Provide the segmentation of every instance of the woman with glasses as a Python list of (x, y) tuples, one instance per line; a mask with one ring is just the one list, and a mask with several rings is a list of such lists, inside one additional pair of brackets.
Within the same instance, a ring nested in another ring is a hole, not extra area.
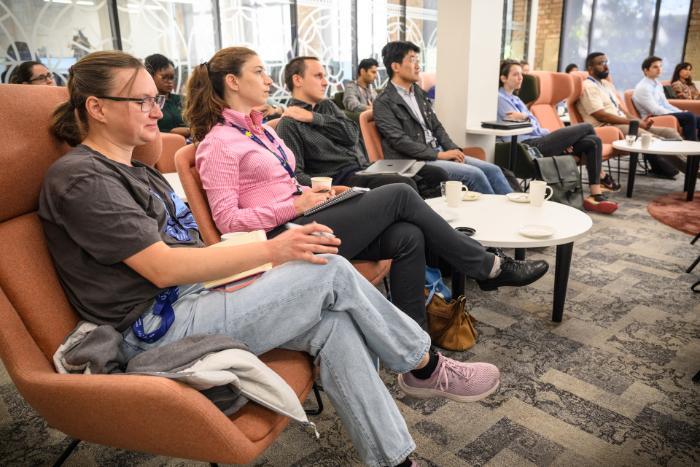
[(165, 103), (162, 108), (163, 118), (158, 121), (158, 126), (161, 132), (166, 132), (175, 133), (183, 136), (189, 139), (190, 133), (189, 128), (186, 127), (182, 117), (182, 97), (174, 93), (175, 81), (174, 63), (162, 54), (154, 54), (145, 58), (144, 62), (146, 69), (152, 76), (158, 90), (158, 93), (165, 96)]
[[(441, 396), (462, 402), (482, 399), (497, 389), (500, 375), (496, 366), (482, 363), (461, 363), (430, 352), (430, 336), (389, 302), (344, 259), (335, 254), (340, 243), (326, 226), (314, 223), (283, 233), (268, 241), (225, 248), (204, 248), (189, 209), (176, 197), (163, 177), (154, 169), (132, 159), (133, 148), (158, 138), (157, 120), (162, 116), (155, 83), (136, 58), (119, 51), (89, 53), (72, 67), (68, 82), (69, 100), (58, 107), (54, 114), (53, 133), (74, 148), (52, 165), (45, 177), (39, 203), (39, 215), (59, 277), (70, 301), (84, 320), (113, 326), (125, 336), (122, 347), (128, 356), (195, 334), (226, 334), (246, 344), (257, 355), (278, 347), (310, 353), (319, 364), (321, 381), (364, 461), (371, 466), (414, 465), (408, 458), (415, 446), (402, 415), (374, 367), (374, 358), (379, 357), (388, 369), (398, 372), (402, 387), (417, 397)], [(238, 273), (268, 262), (277, 265), (246, 287), (229, 292), (218, 289), (205, 290), (200, 283)]]
[(55, 86), (56, 84), (52, 73), (42, 63), (35, 61), (26, 61), (15, 67), (9, 78), (9, 84), (16, 84), (45, 85)]

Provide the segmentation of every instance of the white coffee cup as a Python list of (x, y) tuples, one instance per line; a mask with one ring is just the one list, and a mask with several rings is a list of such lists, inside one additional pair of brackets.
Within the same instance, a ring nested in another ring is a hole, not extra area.
[(627, 144), (631, 145), (632, 144), (636, 141), (637, 137), (636, 135), (627, 134), (625, 138)]
[(332, 177), (312, 177), (311, 180), (312, 191), (326, 191), (324, 190), (330, 191), (332, 188)]
[[(535, 180), (530, 182), (529, 195), (530, 205), (538, 207), (542, 206), (545, 200), (549, 200), (553, 194), (553, 189), (547, 185), (544, 181)], [(549, 194), (546, 195), (547, 190), (549, 190)]]
[(648, 133), (646, 133), (641, 135), (641, 147), (644, 148), (648, 148), (650, 145), (652, 141), (652, 135)]
[(448, 207), (458, 207), (462, 200), (463, 192), (468, 192), (469, 191), (467, 187), (463, 185), (461, 181), (448, 181), (444, 182), (441, 182), (441, 192), (444, 199), (445, 197)]

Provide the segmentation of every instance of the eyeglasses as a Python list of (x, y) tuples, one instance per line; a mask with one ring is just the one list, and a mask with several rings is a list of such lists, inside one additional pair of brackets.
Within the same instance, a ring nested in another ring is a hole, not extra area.
[(139, 98), (122, 97), (112, 96), (96, 96), (94, 97), (116, 101), (133, 102), (140, 103), (141, 111), (145, 113), (150, 113), (154, 106), (157, 105), (159, 109), (162, 109), (166, 100), (166, 95), (158, 95), (152, 98), (151, 96), (139, 99)]
[(601, 66), (605, 66), (609, 65), (609, 61), (607, 60), (603, 60), (605, 61), (601, 61), (596, 64), (597, 65)]
[(47, 82), (49, 81), (53, 81), (53, 77), (52, 73), (49, 73), (40, 75), (34, 77), (29, 80), (30, 82), (43, 81)]
[(418, 56), (411, 56), (407, 58), (407, 61), (411, 64), (415, 64), (420, 62), (420, 57)]

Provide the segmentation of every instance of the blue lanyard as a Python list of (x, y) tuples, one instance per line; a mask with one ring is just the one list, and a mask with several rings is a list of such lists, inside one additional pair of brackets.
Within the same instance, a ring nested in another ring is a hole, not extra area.
[(157, 341), (166, 334), (174, 321), (174, 312), (172, 305), (178, 298), (179, 294), (179, 290), (177, 286), (169, 288), (157, 296), (152, 311), (153, 314), (161, 317), (161, 322), (159, 327), (155, 330), (149, 333), (145, 333), (141, 316), (132, 325), (132, 330), (138, 339), (147, 343), (152, 343)]
[(292, 169), (285, 152), (280, 144), (278, 144), (266, 128), (263, 128), (264, 133), (270, 142), (275, 145), (280, 154), (276, 153), (268, 148), (259, 137), (248, 130), (232, 123), (228, 125), (237, 129), (248, 138), (255, 142), (274, 155), (294, 182), (296, 187), (295, 195), (299, 195), (303, 193), (298, 182), (293, 169)]
[(597, 86), (606, 92), (611, 100), (615, 108), (619, 110), (619, 106), (614, 97), (608, 89), (596, 80), (590, 76), (586, 78), (591, 81)]

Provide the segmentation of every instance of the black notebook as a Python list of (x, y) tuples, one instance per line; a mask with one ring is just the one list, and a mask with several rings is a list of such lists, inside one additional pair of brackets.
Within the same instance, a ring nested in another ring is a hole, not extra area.
[(339, 195), (332, 197), (328, 199), (324, 202), (313, 207), (303, 212), (303, 215), (306, 216), (313, 214), (329, 207), (337, 204), (369, 191), (369, 188), (356, 187), (352, 187), (347, 190)]
[(485, 121), (480, 124), (484, 128), (497, 129), (506, 130), (510, 130), (531, 127), (531, 122), (529, 121), (520, 122), (504, 121)]

